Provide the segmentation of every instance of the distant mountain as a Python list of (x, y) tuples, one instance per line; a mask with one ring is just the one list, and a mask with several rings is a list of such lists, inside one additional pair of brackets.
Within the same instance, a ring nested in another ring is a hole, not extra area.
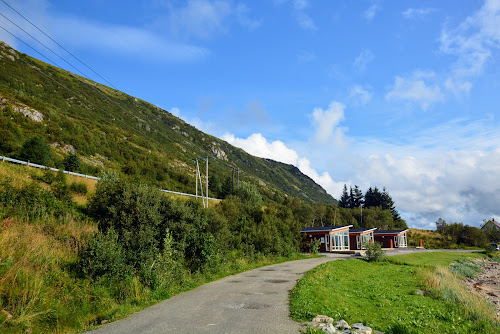
[[(336, 202), (324, 189), (293, 166), (253, 156), (217, 138), (202, 132), (166, 111), (147, 102), (43, 62), (16, 51), (0, 41), (0, 155), (17, 156), (24, 141), (34, 135), (42, 137), (51, 145), (55, 154), (52, 164), (60, 167), (62, 159), (70, 152), (76, 152), (82, 161), (82, 172), (97, 174), (103, 169), (114, 169), (125, 175), (168, 189), (192, 193), (195, 191), (195, 164), (193, 159), (210, 156), (209, 169), (209, 175), (214, 177), (210, 192), (217, 195), (218, 189), (211, 190), (213, 186), (222, 186), (233, 180), (233, 168), (239, 171), (240, 179), (257, 185), (262, 193), (269, 198), (283, 193), (309, 201)], [(204, 175), (204, 162), (201, 166)]]

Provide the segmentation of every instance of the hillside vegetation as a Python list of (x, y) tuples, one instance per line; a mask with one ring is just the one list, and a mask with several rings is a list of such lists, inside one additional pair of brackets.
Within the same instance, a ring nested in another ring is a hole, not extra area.
[(202, 132), (166, 111), (151, 104), (106, 86), (99, 84), (17, 52), (4, 43), (0, 41), (0, 155), (19, 158), (22, 145), (36, 134), (52, 146), (53, 156), (49, 162), (51, 166), (61, 167), (63, 159), (71, 152), (77, 154), (81, 160), (80, 172), (97, 175), (103, 170), (112, 169), (131, 179), (140, 179), (161, 188), (191, 193), (195, 193), (195, 165), (192, 159), (211, 156), (218, 157), (210, 160), (210, 194), (214, 197), (225, 197), (232, 188), (232, 168), (239, 169), (241, 179), (257, 185), (264, 196), (271, 198), (285, 194), (311, 202), (316, 201), (335, 203), (334, 199), (311, 179), (303, 174), (295, 167), (267, 159), (257, 158), (217, 138)]
[(146, 185), (128, 182), (116, 174), (108, 172), (98, 184), (58, 173), (0, 162), (0, 333), (34, 332), (76, 332), (91, 326), (117, 319), (182, 291), (227, 275), (259, 266), (302, 257), (299, 253), (301, 239), (299, 232), (307, 213), (312, 211), (310, 205), (297, 199), (291, 201), (284, 197), (281, 204), (263, 200), (254, 187), (242, 188), (212, 208), (204, 209), (199, 201), (174, 198)]

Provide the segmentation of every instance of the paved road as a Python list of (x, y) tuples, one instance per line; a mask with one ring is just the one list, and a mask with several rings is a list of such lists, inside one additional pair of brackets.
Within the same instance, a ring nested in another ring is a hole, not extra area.
[(288, 299), (290, 290), (294, 287), (296, 282), (307, 271), (322, 263), (341, 258), (349, 258), (351, 255), (331, 255), (327, 257), (294, 261), (263, 267), (227, 277), (217, 281), (206, 284), (187, 292), (180, 294), (134, 314), (122, 320), (108, 324), (95, 331), (88, 332), (93, 334), (158, 333), (293, 333), (298, 333), (299, 324), (289, 319)]
[[(187, 292), (180, 294), (134, 314), (125, 319), (109, 324), (89, 333), (96, 334), (111, 334), (142, 333), (146, 334), (169, 333), (242, 333), (298, 333), (299, 324), (289, 319), (288, 299), (290, 290), (294, 287), (297, 280), (302, 277), (304, 273), (320, 264), (333, 260), (352, 257), (351, 255), (331, 254), (325, 254), (326, 257), (287, 262), (260, 268), (227, 277), (217, 281), (206, 284)], [(424, 250), (406, 249), (390, 250), (386, 255), (395, 255)]]

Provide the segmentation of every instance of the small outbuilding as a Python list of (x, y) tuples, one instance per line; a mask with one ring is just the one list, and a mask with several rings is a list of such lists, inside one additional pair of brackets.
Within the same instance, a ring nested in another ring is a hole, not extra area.
[(403, 230), (382, 230), (374, 232), (374, 240), (381, 243), (383, 248), (403, 248), (407, 247), (407, 233), (408, 229)]
[(335, 226), (313, 227), (309, 227), (301, 229), (301, 233), (304, 233), (304, 237), (307, 242), (317, 239), (321, 241), (319, 252), (328, 252), (349, 251), (349, 228), (354, 225), (348, 225), (346, 226)]
[(361, 250), (366, 249), (366, 245), (374, 242), (374, 232), (377, 228), (362, 228), (358, 229), (350, 229), (349, 234), (350, 250)]

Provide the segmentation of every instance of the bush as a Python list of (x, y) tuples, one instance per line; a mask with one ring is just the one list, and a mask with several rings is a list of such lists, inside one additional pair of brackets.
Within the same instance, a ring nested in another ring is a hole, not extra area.
[(73, 153), (69, 153), (69, 155), (63, 160), (63, 164), (66, 171), (76, 172), (77, 171), (80, 169), (80, 163), (79, 159), (77, 155)]
[(21, 149), (20, 156), (21, 159), (32, 162), (37, 164), (46, 165), (52, 158), (52, 153), (50, 148), (43, 138), (35, 136), (27, 140), (23, 145)]
[(77, 182), (74, 182), (70, 184), (70, 191), (74, 193), (83, 195), (87, 194), (88, 190), (86, 184)]
[(319, 254), (319, 249), (321, 244), (321, 240), (319, 239), (312, 239), (314, 240), (310, 240), (308, 244), (309, 248), (309, 252), (316, 255)]
[(385, 252), (382, 249), (382, 244), (378, 242), (371, 242), (365, 246), (366, 248), (366, 252), (363, 258), (367, 261), (370, 262), (375, 262), (380, 261), (381, 258), (385, 256)]
[(118, 235), (113, 229), (109, 229), (106, 233), (99, 232), (92, 237), (85, 248), (80, 251), (78, 255), (77, 270), (82, 276), (96, 279), (106, 275), (110, 277), (124, 277), (128, 272), (125, 261), (124, 252), (122, 247), (118, 241)]

